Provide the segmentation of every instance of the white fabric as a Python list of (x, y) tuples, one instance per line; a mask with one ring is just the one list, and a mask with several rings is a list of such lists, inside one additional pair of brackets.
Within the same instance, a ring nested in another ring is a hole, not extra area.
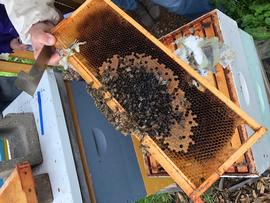
[(32, 25), (38, 22), (43, 21), (50, 21), (55, 24), (57, 24), (60, 18), (59, 14), (54, 7), (54, 0), (0, 0), (0, 4), (4, 4), (10, 19), (20, 36), (24, 44), (31, 44), (29, 31)]

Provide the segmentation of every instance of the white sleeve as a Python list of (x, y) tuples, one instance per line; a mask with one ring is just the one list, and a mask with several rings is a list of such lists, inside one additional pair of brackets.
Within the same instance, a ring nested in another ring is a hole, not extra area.
[(20, 36), (24, 44), (29, 44), (31, 43), (30, 38), (29, 31), (32, 25), (38, 22), (43, 21), (50, 21), (55, 24), (57, 24), (60, 18), (59, 14), (56, 10), (54, 6), (54, 0), (0, 0), (0, 3), (4, 4), (10, 19)]

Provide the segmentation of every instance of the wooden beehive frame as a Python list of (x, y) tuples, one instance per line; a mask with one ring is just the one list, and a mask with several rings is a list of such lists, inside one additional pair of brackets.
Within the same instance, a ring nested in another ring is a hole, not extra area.
[[(250, 138), (243, 143), (241, 147), (234, 152), (215, 172), (198, 187), (197, 187), (185, 176), (169, 158), (148, 135), (141, 140), (143, 145), (147, 147), (149, 153), (156, 159), (179, 186), (185, 191), (188, 196), (196, 202), (200, 202), (200, 195), (208, 189), (222, 174), (252, 146), (257, 140), (261, 138), (266, 131), (266, 129), (250, 117), (235, 104), (211, 85), (194, 70), (191, 67), (176, 56), (164, 45), (157, 39), (153, 36), (134, 20), (109, 0), (104, 0), (109, 6), (131, 24), (140, 32), (172, 59), (178, 63), (186, 72), (196, 80), (205, 88), (211, 92), (224, 103), (250, 126), (255, 132)], [(96, 68), (94, 67), (85, 67), (76, 55), (74, 55), (69, 58), (69, 62), (75, 67), (77, 71), (88, 84), (93, 84), (93, 88), (100, 88), (102, 85), (96, 77), (96, 73), (89, 70), (89, 68)], [(68, 26), (68, 23), (71, 23), (78, 13), (84, 9), (93, 0), (87, 0), (80, 8), (75, 11), (69, 19), (64, 21), (57, 26), (54, 31), (55, 32), (63, 26)], [(115, 99), (107, 101), (107, 105), (114, 111), (116, 110), (124, 112), (125, 111)], [(65, 44), (61, 40), (61, 36), (56, 36), (58, 39), (56, 46), (59, 48), (66, 48)], [(104, 98), (110, 98), (109, 93), (106, 93)], [(134, 135), (139, 139), (140, 139), (140, 135)]]
[[(223, 34), (221, 30), (220, 25), (218, 18), (218, 10), (214, 10), (186, 24), (179, 28), (164, 36), (159, 39), (161, 42), (173, 52), (178, 48), (175, 41), (183, 37), (187, 37), (191, 35), (200, 36), (198, 37), (207, 38), (218, 37), (220, 41), (224, 42)], [(208, 73), (208, 75), (204, 77), (211, 85), (215, 87), (227, 97), (231, 99), (237, 106), (240, 106), (238, 99), (236, 87), (235, 87), (231, 70), (229, 69), (225, 71), (219, 63), (216, 67), (216, 73)], [(248, 150), (235, 164), (234, 166), (230, 167), (226, 174), (229, 175), (241, 175), (239, 176), (247, 175), (256, 174), (256, 168), (251, 150)], [(157, 170), (157, 165), (160, 165), (150, 156), (145, 156), (145, 163), (147, 172), (149, 176), (167, 176), (169, 175), (161, 171)], [(231, 140), (231, 145), (235, 147), (241, 146), (242, 142), (248, 139), (247, 131), (244, 125), (240, 125), (236, 131)]]

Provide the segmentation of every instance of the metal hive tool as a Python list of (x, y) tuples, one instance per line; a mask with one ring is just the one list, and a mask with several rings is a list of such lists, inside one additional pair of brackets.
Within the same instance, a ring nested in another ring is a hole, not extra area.
[[(178, 138), (171, 136), (161, 138), (157, 136), (140, 136), (138, 131), (132, 131), (133, 135), (139, 138), (148, 151), (162, 166), (181, 188), (195, 201), (200, 202), (200, 195), (210, 187), (237, 159), (261, 137), (266, 130), (223, 95), (215, 88), (211, 86), (189, 66), (175, 56), (162, 44), (109, 0), (88, 0), (68, 19), (59, 24), (54, 31), (58, 41), (56, 46), (61, 49), (69, 47), (76, 39), (85, 43), (80, 52), (70, 57), (69, 61), (88, 84), (90, 84), (92, 89), (102, 90), (104, 101), (113, 113), (122, 114), (130, 114), (123, 107), (102, 84), (102, 78), (106, 66), (113, 64), (115, 57), (128, 58), (136, 56), (140, 62), (145, 61), (158, 65), (157, 72), (170, 82), (168, 86), (175, 87), (179, 95), (184, 95), (184, 100), (175, 101), (174, 105), (185, 106), (185, 117), (187, 136), (190, 144), (184, 146), (184, 150), (178, 150), (179, 143), (175, 142)], [(230, 146), (230, 140), (237, 127), (244, 122), (254, 130), (254, 135), (250, 138), (237, 149)], [(180, 135), (182, 130), (176, 126), (171, 128), (170, 134)], [(185, 105), (181, 105), (181, 101), (185, 101)], [(194, 83), (200, 84), (199, 89)], [(169, 87), (168, 92), (173, 91)], [(147, 68), (151, 68), (150, 64)]]

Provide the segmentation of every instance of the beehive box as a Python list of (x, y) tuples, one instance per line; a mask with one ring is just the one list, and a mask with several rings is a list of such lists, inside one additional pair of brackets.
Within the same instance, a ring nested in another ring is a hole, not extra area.
[[(187, 119), (184, 122), (184, 127), (189, 129), (192, 142), (186, 151), (177, 152), (164, 146), (164, 141), (152, 136), (141, 136), (135, 133), (133, 135), (140, 139), (142, 144), (149, 153), (153, 156), (180, 187), (195, 201), (200, 201), (200, 195), (205, 191), (237, 160), (265, 133), (266, 129), (251, 118), (236, 105), (207, 82), (203, 78), (184, 62), (172, 54), (171, 51), (145, 30), (137, 23), (109, 0), (88, 0), (69, 18), (58, 25), (54, 31), (58, 40), (56, 46), (61, 49), (69, 47), (75, 39), (87, 43), (81, 47), (81, 52), (69, 57), (69, 61), (88, 84), (97, 89), (102, 87), (102, 68), (104, 64), (114, 61), (116, 55), (120, 58), (132, 56), (131, 60), (142, 60), (144, 63), (150, 59), (150, 65), (157, 64), (157, 70), (163, 76), (170, 75), (169, 86), (174, 87), (175, 93), (180, 92), (190, 104), (186, 111), (186, 118), (193, 116), (195, 123)], [(248, 139), (239, 147), (235, 147), (231, 146), (230, 141), (238, 126), (244, 123), (254, 130), (254, 135)], [(105, 100), (112, 111), (124, 112), (128, 113), (116, 99), (112, 98), (110, 92), (105, 92), (103, 95)], [(195, 82), (200, 85), (200, 88), (194, 85)], [(174, 135), (180, 132), (175, 129)], [(178, 137), (176, 136), (174, 141), (178, 142)]]
[[(270, 107), (267, 97), (267, 92), (264, 83), (264, 75), (260, 60), (256, 52), (255, 44), (251, 36), (245, 32), (239, 29), (235, 21), (218, 10), (215, 10), (203, 16), (164, 36), (159, 40), (164, 43), (173, 53), (177, 47), (174, 42), (181, 37), (193, 35), (209, 38), (216, 36), (221, 41), (230, 46), (237, 56), (234, 61), (230, 66), (225, 69), (221, 68), (220, 65), (216, 66), (216, 73), (212, 74), (208, 74), (205, 78), (210, 84), (220, 90), (226, 96), (232, 100), (236, 104), (242, 108), (269, 129), (270, 123), (270, 117), (269, 119)], [(231, 167), (226, 172), (223, 176), (234, 177), (255, 177), (261, 175), (264, 171), (268, 169), (270, 163), (268, 150), (270, 137), (268, 132), (263, 139), (249, 150)], [(150, 156), (146, 156), (145, 161), (146, 169), (149, 176), (168, 176), (164, 171), (157, 161)], [(252, 133), (249, 129), (242, 125), (234, 135), (231, 140), (231, 145), (236, 147), (241, 145), (248, 137)]]
[[(225, 22), (227, 23), (231, 23), (231, 35), (239, 32), (237, 26), (235, 30), (235, 22), (227, 16), (217, 10), (214, 10), (172, 32), (160, 38), (160, 41), (174, 53), (178, 47), (176, 41), (183, 37), (187, 37), (192, 35), (197, 36), (204, 38), (209, 38), (216, 37), (222, 42), (226, 44), (223, 36), (227, 34), (223, 32), (224, 28), (224, 19), (231, 22)], [(216, 73), (211, 73), (209, 72), (207, 76), (204, 77), (211, 85), (215, 87), (227, 97), (233, 101), (236, 105), (240, 106), (239, 100), (233, 77), (232, 70), (234, 71), (238, 70), (234, 67), (239, 64), (233, 64), (233, 67), (228, 67), (224, 69), (219, 65), (216, 66)], [(239, 176), (251, 176), (252, 174), (256, 175), (256, 168), (253, 156), (251, 150), (248, 150), (234, 165), (227, 170), (226, 175)], [(153, 176), (157, 177), (168, 176), (158, 162), (148, 155), (144, 157), (146, 169), (149, 176)], [(237, 130), (233, 136), (231, 140), (231, 145), (236, 148), (240, 146), (248, 137), (247, 131), (244, 125), (241, 125)], [(237, 46), (233, 46), (233, 51), (237, 52), (241, 51)]]

